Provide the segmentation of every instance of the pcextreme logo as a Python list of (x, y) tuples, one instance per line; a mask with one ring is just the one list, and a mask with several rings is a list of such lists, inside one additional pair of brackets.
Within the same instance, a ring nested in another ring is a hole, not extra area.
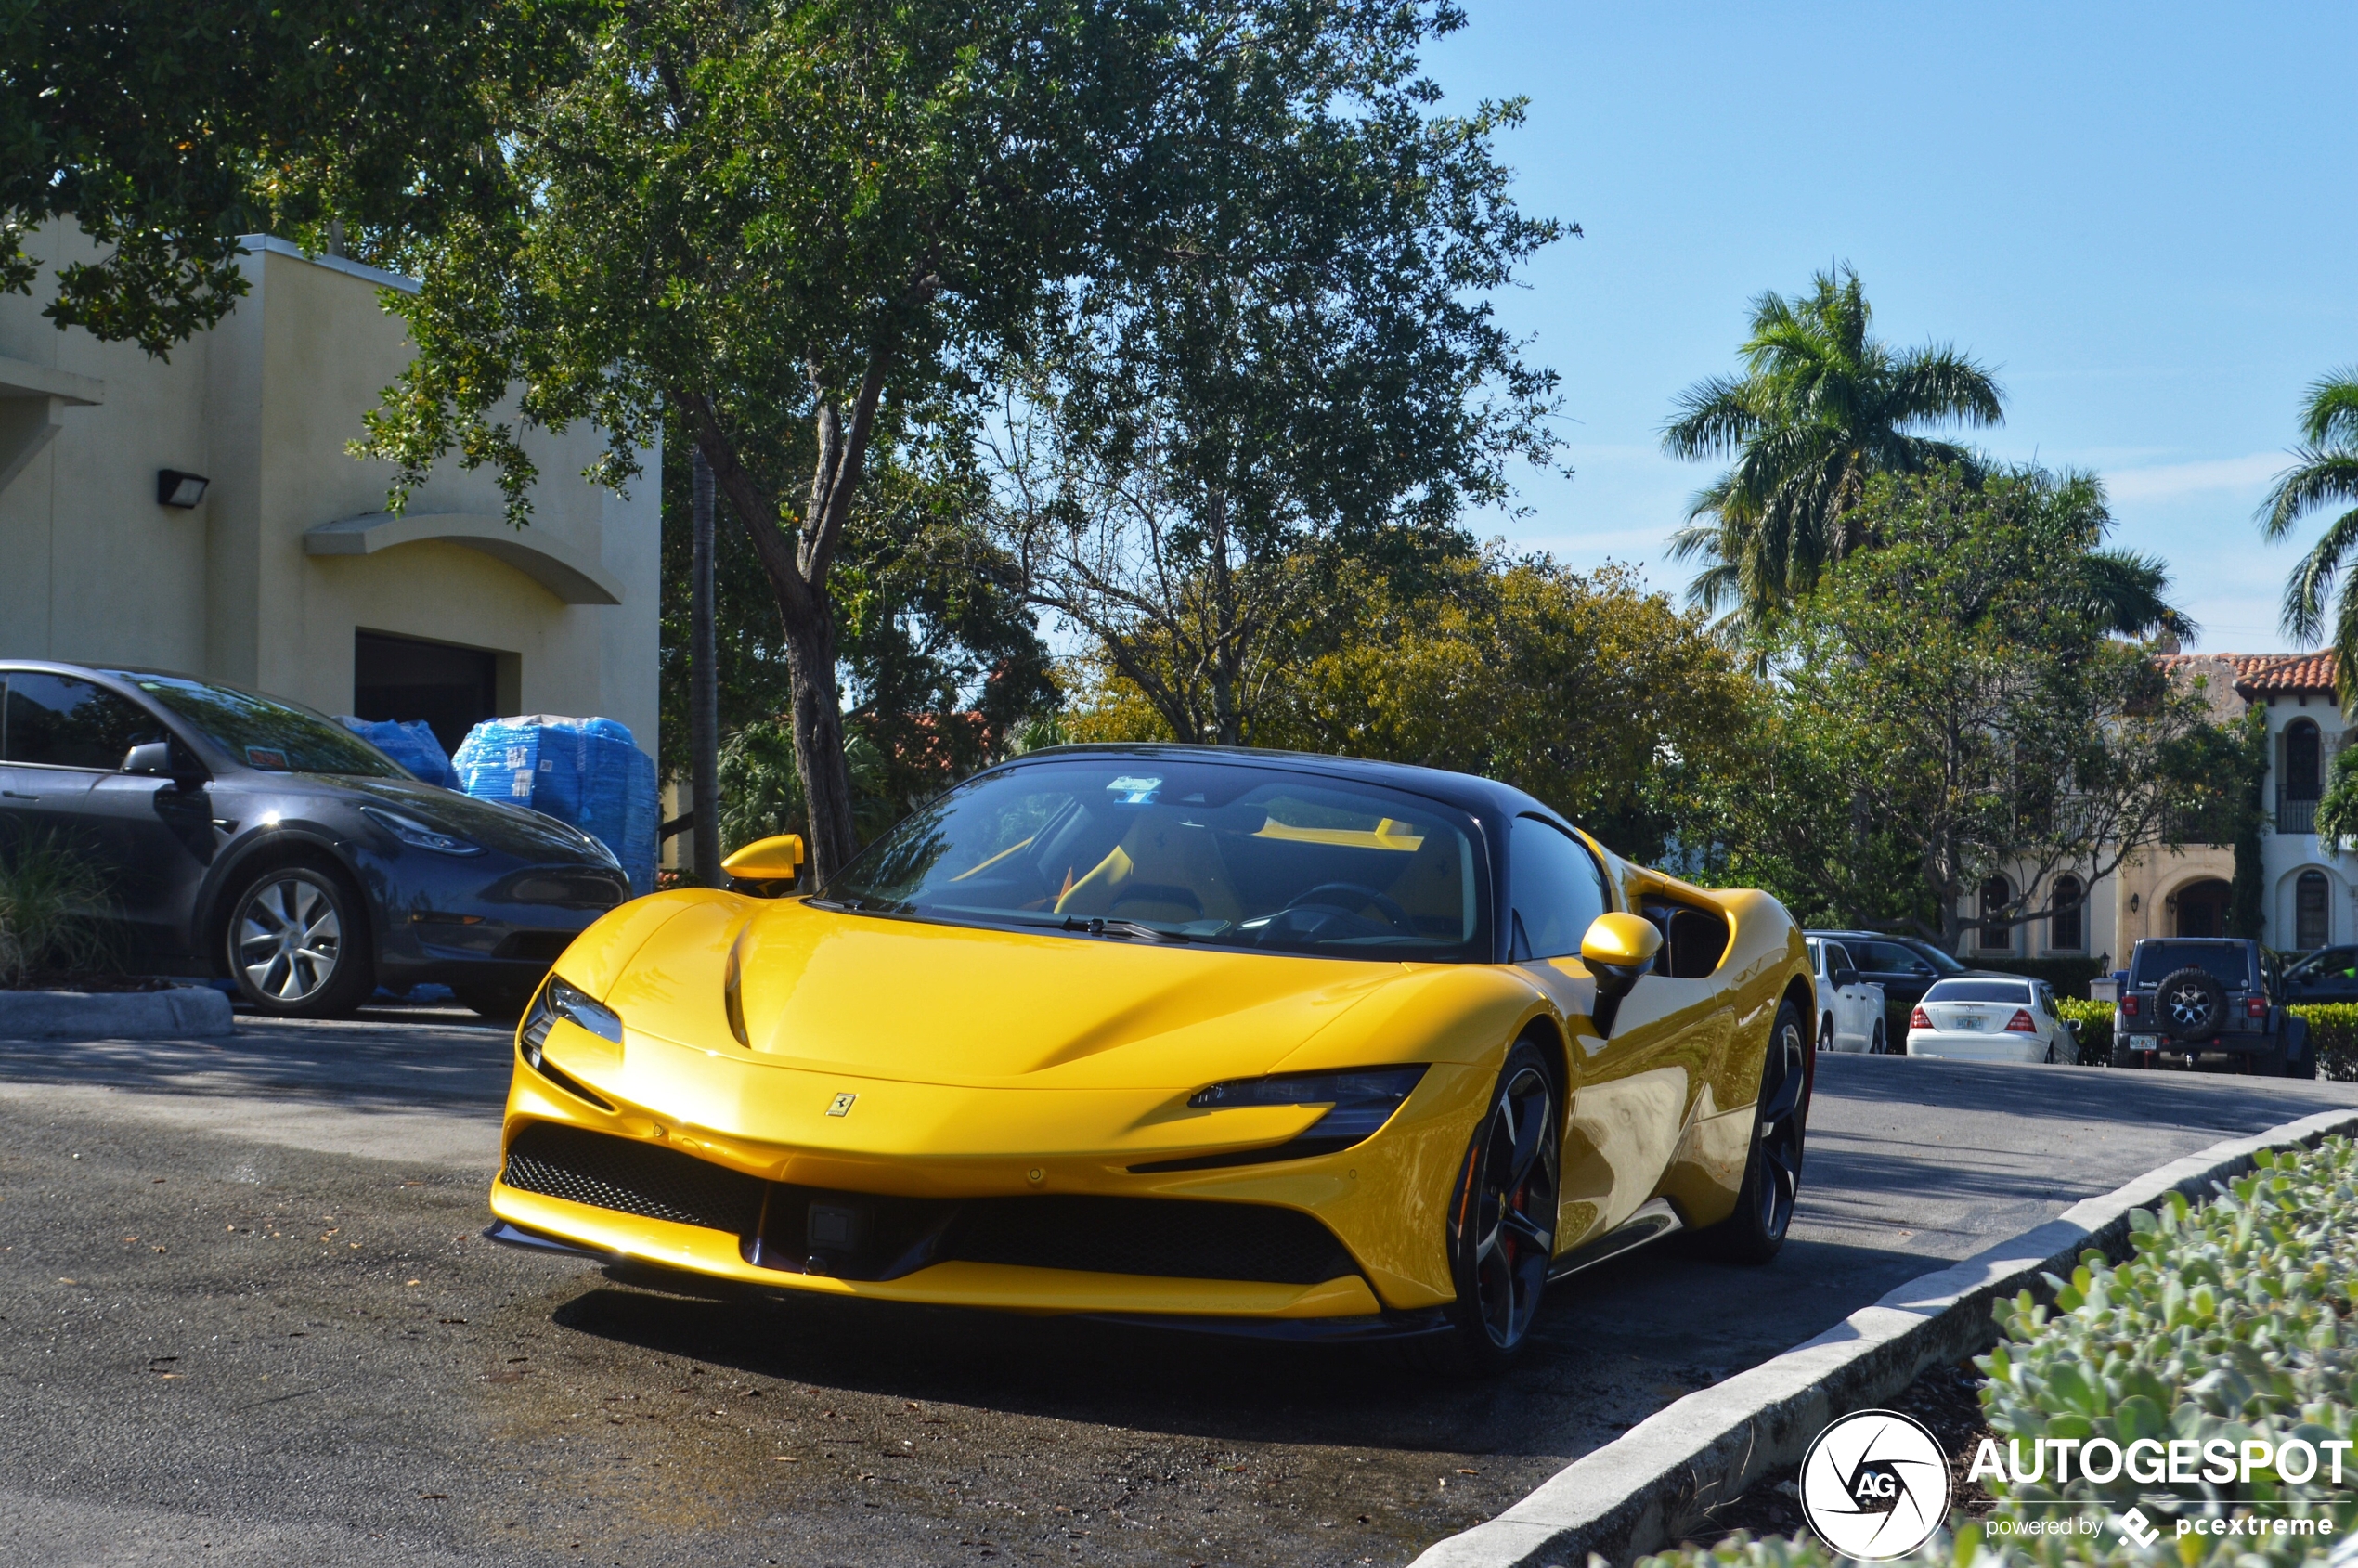
[(1878, 1562), (1904, 1556), (1926, 1541), (1947, 1520), (1952, 1497), (1950, 1461), (1928, 1430), (1911, 1417), (1888, 1410), (1872, 1409), (1843, 1416), (1822, 1430), (1804, 1458), (1798, 1483), (1801, 1506), (1809, 1526), (1835, 1551), (1859, 1561)]

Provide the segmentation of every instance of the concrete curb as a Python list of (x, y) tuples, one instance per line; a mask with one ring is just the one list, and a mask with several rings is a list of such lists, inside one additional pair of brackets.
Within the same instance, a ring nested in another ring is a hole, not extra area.
[(1762, 1473), (1801, 1460), (1810, 1441), (1836, 1415), (1872, 1406), (1905, 1388), (1927, 1367), (1985, 1351), (1998, 1339), (1992, 1306), (2027, 1288), (2044, 1294), (2043, 1272), (2066, 1276), (2088, 1247), (2124, 1255), (2131, 1211), (2152, 1207), (2172, 1192), (2207, 1197), (2214, 1184), (2248, 1172), (2254, 1153), (2358, 1130), (2358, 1109), (2340, 1108), (2215, 1145), (2147, 1173), (1957, 1264), (1911, 1281), (1814, 1340), (1666, 1406), (1613, 1442), (1578, 1459), (1492, 1521), (1436, 1542), (1411, 1568), (1549, 1568), (1584, 1563), (1591, 1552), (1623, 1563), (1680, 1537), (1704, 1508), (1735, 1497)]
[(210, 988), (177, 986), (155, 992), (0, 991), (0, 1038), (26, 1039), (133, 1040), (227, 1035), (233, 1031), (232, 1010), (227, 995)]

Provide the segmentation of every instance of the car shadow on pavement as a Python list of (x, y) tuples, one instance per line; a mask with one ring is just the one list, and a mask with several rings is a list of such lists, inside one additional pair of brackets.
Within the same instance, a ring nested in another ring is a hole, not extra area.
[(2358, 1083), (2250, 1077), (2213, 1071), (2146, 1070), (1951, 1061), (1927, 1058), (1846, 1056), (1830, 1075), (1821, 1068), (1818, 1088), (1853, 1100), (1951, 1104), (1967, 1097), (1976, 1109), (2017, 1117), (2080, 1121), (2094, 1115), (2110, 1121), (2144, 1120), (2247, 1134), (2339, 1106), (2358, 1106)]
[(1230, 1440), (1571, 1458), (1601, 1445), (1669, 1402), (1811, 1338), (1888, 1289), (1940, 1264), (1916, 1253), (1795, 1241), (1766, 1269), (1718, 1266), (1671, 1242), (1552, 1286), (1528, 1354), (1506, 1376), (1485, 1380), (1413, 1368), (1387, 1350), (1232, 1337), (1093, 1320), (865, 1302), (676, 1295), (634, 1277), (587, 1290), (552, 1313), (555, 1326), (641, 1350), (823, 1388), (1119, 1428)]
[(375, 1023), (293, 1022), (240, 1017), (233, 1033), (218, 1037), (137, 1041), (0, 1040), (0, 1080), (30, 1083), (99, 1085), (162, 1093), (222, 1096), (316, 1097), (357, 1110), (413, 1110), (422, 1102), (461, 1102), (495, 1112), (505, 1101), (512, 1061), (512, 1037), (496, 1030), (460, 1025), (389, 1028)]

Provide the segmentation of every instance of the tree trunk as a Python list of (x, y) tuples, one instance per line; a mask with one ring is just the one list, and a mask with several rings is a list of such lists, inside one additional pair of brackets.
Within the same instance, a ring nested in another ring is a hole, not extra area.
[(809, 812), (806, 854), (813, 881), (823, 885), (857, 853), (840, 702), (836, 680), (836, 644), (827, 578), (864, 465), (890, 354), (880, 347), (873, 355), (848, 411), (830, 395), (813, 372), (819, 458), (798, 536), (782, 525), (778, 499), (764, 490), (740, 461), (707, 399), (693, 395), (681, 398), (697, 413), (697, 444), (760, 559), (781, 615), (792, 693), (796, 758)]
[(808, 811), (810, 842), (806, 849), (815, 879), (822, 883), (851, 860), (859, 849), (851, 811), (851, 788), (845, 756), (845, 735), (836, 680), (836, 642), (833, 620), (822, 589), (820, 614), (786, 627), (785, 646), (793, 700), (793, 730), (797, 767), (802, 780)]
[(709, 888), (723, 885), (722, 851), (719, 820), (717, 638), (714, 602), (714, 477), (708, 462), (700, 448), (692, 454), (693, 589), (691, 688), (693, 855), (695, 881)]

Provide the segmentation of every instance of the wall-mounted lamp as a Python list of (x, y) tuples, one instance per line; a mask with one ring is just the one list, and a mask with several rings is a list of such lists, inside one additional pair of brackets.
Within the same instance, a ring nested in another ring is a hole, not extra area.
[(192, 509), (201, 504), (210, 481), (204, 476), (170, 469), (161, 469), (157, 475), (157, 501), (159, 505), (181, 509)]
[(2141, 906), (2140, 895), (2132, 893), (2129, 900), (2129, 910), (2133, 914), (2138, 912)]

